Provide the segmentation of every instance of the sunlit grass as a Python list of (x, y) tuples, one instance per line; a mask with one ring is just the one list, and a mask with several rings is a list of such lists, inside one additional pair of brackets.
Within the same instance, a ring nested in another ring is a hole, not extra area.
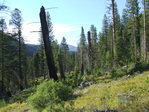
[[(149, 108), (149, 72), (143, 72), (142, 74), (131, 76), (130, 78), (126, 78), (126, 76), (116, 79), (112, 79), (111, 75), (96, 77), (91, 76), (87, 77), (86, 76), (86, 80), (90, 80), (94, 79), (96, 82), (92, 85), (83, 89), (83, 88), (80, 87), (74, 90), (74, 94), (78, 95), (78, 97), (73, 99), (73, 102), (72, 100), (65, 102), (64, 107), (60, 105), (55, 107), (59, 109), (64, 110), (63, 108), (70, 108), (70, 109), (74, 108), (73, 111), (77, 110), (76, 112), (82, 111), (83, 112), (90, 112), (94, 110), (101, 109), (115, 109), (121, 112), (142, 112), (147, 110), (144, 108)], [(24, 102), (19, 102), (11, 104), (8, 104), (4, 107), (0, 108), (0, 112), (22, 112), (26, 111), (33, 112), (37, 112), (37, 110), (33, 110), (28, 103), (24, 100), (22, 101)], [(33, 87), (28, 89), (25, 91), (30, 91), (35, 90), (36, 87)], [(49, 107), (43, 110), (43, 112), (47, 112), (49, 111)], [(28, 97), (32, 93), (28, 93), (25, 97)], [(37, 80), (42, 82), (43, 78), (39, 78), (41, 79)]]
[[(148, 106), (149, 100), (149, 72), (145, 72), (133, 78), (125, 79), (122, 80), (120, 79), (116, 81), (112, 81), (109, 83), (98, 83), (84, 89), (80, 92), (79, 90), (79, 93), (82, 93), (82, 96), (77, 98), (75, 101), (75, 108), (80, 109), (82, 109), (86, 107), (90, 107), (94, 105), (99, 109), (103, 109), (105, 108), (112, 109), (116, 109), (120, 111), (128, 111), (126, 112), (139, 111), (140, 109), (140, 112), (144, 110), (145, 110), (144, 106)], [(104, 80), (99, 79), (100, 81), (98, 82), (105, 82), (105, 78), (102, 79)]]
[(12, 103), (14, 104), (9, 104), (6, 106), (2, 108), (0, 108), (0, 112), (23, 112), (28, 110), (29, 108), (27, 104), (28, 103)]

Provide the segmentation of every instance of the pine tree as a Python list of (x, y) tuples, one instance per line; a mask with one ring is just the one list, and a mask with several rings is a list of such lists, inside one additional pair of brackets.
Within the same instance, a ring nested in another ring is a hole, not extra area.
[(14, 25), (14, 26), (17, 31), (16, 30), (18, 38), (18, 43), (19, 53), (18, 51), (19, 57), (19, 65), (18, 68), (19, 66), (19, 70), (20, 84), (20, 90), (23, 90), (23, 79), (22, 64), (22, 53), (21, 55), (22, 51), (21, 44), (23, 42), (23, 38), (21, 36), (22, 22), (21, 11), (18, 9), (16, 7), (12, 13), (10, 23), (10, 25)]
[(103, 24), (102, 30), (102, 34), (103, 38), (104, 38), (103, 43), (105, 47), (104, 50), (105, 48), (105, 52), (107, 52), (109, 48), (108, 47), (108, 33), (109, 27), (108, 18), (106, 14), (105, 13), (103, 20), (102, 24)]
[(85, 57), (86, 43), (86, 39), (84, 31), (84, 29), (82, 26), (81, 31), (80, 40), (79, 47), (79, 51), (80, 65), (79, 63), (80, 67), (80, 72), (83, 76), (84, 73), (85, 67)]
[(46, 14), (46, 18), (49, 32), (49, 38), (52, 44), (54, 41), (53, 28), (53, 26), (51, 20), (50, 13), (48, 11)]
[(6, 28), (6, 24), (4, 19), (1, 19), (0, 22), (0, 26), (1, 30), (0, 28), (1, 34), (0, 38), (1, 37), (0, 39), (1, 43), (1, 91), (3, 94), (4, 90), (4, 62), (5, 64), (4, 59), (4, 31)]
[(62, 55), (61, 49), (59, 49), (58, 59), (59, 69), (60, 74), (62, 79), (65, 79), (64, 67)]
[[(69, 50), (65, 37), (63, 37), (60, 45), (60, 49), (59, 60), (59, 64), (63, 66), (62, 67), (63, 73), (64, 75), (66, 71), (67, 73), (68, 71), (68, 67), (70, 66), (69, 63), (69, 58), (68, 60), (69, 56)], [(63, 79), (64, 77), (62, 74)], [(60, 61), (60, 59), (61, 59), (61, 60)]]
[(38, 51), (40, 63), (39, 68), (40, 66), (39, 70), (39, 74), (40, 73), (42, 77), (43, 75), (45, 80), (46, 79), (46, 75), (45, 77), (46, 72), (45, 74), (46, 62), (45, 55), (43, 43), (41, 41)]
[[(129, 14), (129, 25), (130, 29), (132, 29), (130, 32), (132, 39), (133, 42), (132, 47), (132, 51), (131, 51), (133, 54), (133, 61), (136, 65), (137, 61), (137, 59), (140, 55), (140, 42), (139, 29), (140, 25), (139, 27), (139, 8), (140, 10), (138, 0), (127, 0), (127, 5), (126, 3), (127, 11)], [(138, 50), (138, 54), (137, 52)]]
[(127, 64), (129, 63), (127, 62), (132, 62), (131, 55), (132, 55), (131, 50), (131, 41), (132, 43), (130, 36), (131, 38), (129, 23), (129, 12), (128, 14), (126, 9), (124, 9), (122, 13), (122, 17), (121, 22), (122, 26), (121, 24), (122, 35), (123, 43), (124, 44), (123, 55), (124, 56), (123, 61)]
[(55, 64), (57, 71), (59, 66), (58, 61), (58, 56), (59, 52), (58, 54), (59, 50), (59, 45), (57, 40), (55, 39), (52, 44), (52, 50)]
[(40, 58), (38, 53), (37, 51), (34, 55), (33, 59), (34, 59), (33, 63), (34, 61), (34, 73), (37, 79), (38, 76), (39, 78), (39, 72), (40, 68), (39, 70), (40, 64)]
[(107, 67), (111, 66), (111, 65), (108, 60), (112, 60), (111, 59), (107, 59), (106, 56), (108, 52), (111, 52), (111, 40), (110, 42), (111, 39), (109, 35), (109, 27), (110, 29), (109, 25), (108, 18), (106, 14), (105, 14), (103, 19), (102, 26), (102, 32), (99, 33), (99, 46), (100, 52), (99, 50), (100, 54), (99, 52), (100, 56), (99, 55), (100, 59), (100, 66), (102, 69)]
[(91, 51), (92, 53), (91, 44), (91, 35), (89, 30), (88, 33), (88, 37), (87, 35), (88, 39), (88, 74), (91, 74), (92, 70), (92, 60)]
[(143, 8), (144, 14), (143, 13), (144, 18), (143, 16), (144, 26), (143, 24), (144, 28), (144, 32), (142, 33), (144, 33), (143, 42), (143, 54), (144, 58), (143, 56), (145, 62), (146, 60), (147, 62), (147, 24), (148, 26), (147, 20), (149, 19), (147, 19), (149, 15), (148, 10), (149, 12), (149, 0), (142, 0), (142, 2), (144, 9)]
[(91, 36), (91, 43), (92, 47), (91, 45), (91, 52), (92, 62), (92, 66), (95, 70), (97, 66), (97, 60), (96, 62), (97, 58), (97, 31), (95, 26), (93, 25), (92, 24), (90, 28)]

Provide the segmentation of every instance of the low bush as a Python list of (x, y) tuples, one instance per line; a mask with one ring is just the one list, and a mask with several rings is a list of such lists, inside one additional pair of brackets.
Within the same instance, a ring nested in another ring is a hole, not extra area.
[(71, 87), (68, 86), (63, 84), (64, 83), (58, 82), (56, 82), (52, 80), (44, 82), (37, 86), (37, 90), (35, 94), (34, 94), (28, 98), (28, 102), (34, 109), (41, 110), (47, 107), (47, 106), (51, 106), (55, 104), (61, 103), (63, 101), (67, 101), (70, 97), (71, 99), (72, 94), (72, 90)]
[(136, 63), (134, 67), (129, 71), (129, 74), (133, 74), (134, 72), (138, 72), (138, 71), (142, 73), (144, 71), (148, 71), (149, 69), (149, 63), (147, 62), (139, 62), (137, 63)]
[(103, 76), (103, 74), (102, 74), (100, 69), (98, 68), (94, 69), (93, 70), (93, 74), (94, 74), (98, 77)]
[(122, 69), (115, 70), (113, 69), (110, 73), (111, 77), (113, 78), (117, 78), (122, 77), (127, 74), (126, 71), (125, 71)]
[(78, 86), (79, 86), (83, 79), (82, 75), (80, 74), (75, 73), (73, 74), (66, 75), (66, 77), (64, 81), (62, 82), (65, 84), (72, 87), (73, 88), (77, 87)]
[(6, 102), (3, 98), (1, 101), (0, 99), (0, 108), (6, 106), (7, 103)]

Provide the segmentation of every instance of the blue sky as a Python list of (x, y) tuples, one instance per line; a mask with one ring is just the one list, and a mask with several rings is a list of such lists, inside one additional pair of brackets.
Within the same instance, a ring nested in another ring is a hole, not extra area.
[[(98, 32), (101, 31), (103, 17), (107, 10), (106, 6), (109, 6), (110, 1), (106, 0), (0, 0), (0, 3), (4, 2), (6, 6), (7, 5), (12, 9), (17, 8), (21, 10), (24, 24), (23, 25), (23, 35), (27, 43), (37, 44), (38, 40), (38, 36), (39, 37), (38, 33), (31, 33), (31, 31), (38, 31), (40, 27), (40, 23), (33, 24), (29, 24), (27, 23), (34, 22), (39, 22), (39, 14), (40, 8), (42, 5), (46, 8), (54, 7), (58, 7), (57, 9), (53, 9), (49, 10), (53, 25), (54, 34), (59, 43), (61, 42), (63, 35), (66, 39), (68, 44), (74, 45), (76, 46), (79, 41), (81, 29), (81, 26), (83, 26), (86, 34), (88, 30), (89, 31), (91, 25), (94, 24), (97, 29)], [(119, 12), (121, 15), (122, 9), (126, 8), (125, 7), (125, 4), (126, 0), (116, 0), (116, 1), (118, 5)]]

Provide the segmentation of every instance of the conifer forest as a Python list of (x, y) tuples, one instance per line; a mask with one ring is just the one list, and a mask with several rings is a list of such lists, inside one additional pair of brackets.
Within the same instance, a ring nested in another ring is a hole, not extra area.
[[(9, 6), (0, 3), (0, 14), (5, 13), (9, 13), (10, 19), (7, 23), (4, 17), (0, 16), (0, 112), (148, 112), (149, 110), (149, 29), (149, 0), (126, 0), (126, 4), (121, 14), (119, 14), (118, 6), (115, 0), (108, 0), (109, 4), (106, 5), (107, 12), (103, 15), (102, 26), (102, 31), (97, 32), (98, 27), (91, 23), (89, 32), (82, 26), (80, 26), (79, 42), (76, 47), (77, 51), (72, 51), (69, 46), (65, 37), (64, 36), (59, 44), (53, 33), (53, 29), (52, 18), (47, 10), (45, 10), (44, 6), (41, 6), (40, 11), (37, 15), (39, 15), (41, 27), (38, 32), (40, 37), (39, 40), (40, 45), (35, 45), (37, 49), (34, 49), (25, 43), (22, 33), (22, 29), (23, 19), (21, 10), (17, 8), (10, 10)], [(14, 29), (10, 33), (10, 28)]]

